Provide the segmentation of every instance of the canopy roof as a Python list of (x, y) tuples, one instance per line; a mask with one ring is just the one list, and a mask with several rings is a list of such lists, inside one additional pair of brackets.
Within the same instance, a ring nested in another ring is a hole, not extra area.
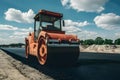
[(38, 21), (39, 21), (39, 15), (43, 15), (52, 16), (58, 18), (62, 18), (63, 16), (63, 14), (54, 12), (49, 11), (45, 10), (41, 10), (37, 13), (39, 14), (35, 14), (37, 15), (33, 18)]

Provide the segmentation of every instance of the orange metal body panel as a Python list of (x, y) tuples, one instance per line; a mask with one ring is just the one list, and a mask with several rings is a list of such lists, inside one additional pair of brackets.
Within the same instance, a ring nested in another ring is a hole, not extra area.
[(30, 49), (29, 50), (29, 54), (36, 56), (37, 56), (37, 47), (38, 43), (34, 41), (34, 33), (29, 33), (29, 35), (27, 39), (28, 39), (28, 44)]
[(71, 41), (69, 40), (77, 41), (78, 40), (77, 36), (71, 35), (66, 35), (64, 31), (41, 31), (40, 35), (38, 36), (48, 37), (50, 39), (65, 40)]
[(50, 39), (55, 39), (60, 41), (63, 40), (71, 41), (71, 40), (75, 41), (79, 40), (77, 38), (77, 36), (71, 35), (66, 35), (64, 31), (41, 31), (37, 40), (35, 42), (34, 39), (34, 33), (30, 33), (28, 37), (29, 45), (30, 51), (29, 49), (29, 54), (36, 56), (37, 56), (38, 46), (39, 43), (40, 45), (39, 41), (41, 37), (45, 38), (46, 40), (46, 37)]

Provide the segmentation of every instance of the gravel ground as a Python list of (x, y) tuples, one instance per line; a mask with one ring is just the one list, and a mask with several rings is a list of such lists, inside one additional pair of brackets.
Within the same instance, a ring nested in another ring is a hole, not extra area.
[(26, 65), (21, 62), (17, 60), (16, 60), (10, 56), (6, 54), (6, 53), (1, 50), (0, 51), (0, 80), (55, 80), (49, 76), (48, 76), (37, 70), (28, 66), (29, 65)]

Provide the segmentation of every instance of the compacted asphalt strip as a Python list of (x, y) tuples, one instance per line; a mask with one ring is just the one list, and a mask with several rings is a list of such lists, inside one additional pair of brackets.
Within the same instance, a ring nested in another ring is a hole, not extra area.
[[(2, 48), (7, 54), (12, 56), (14, 58), (21, 61), (22, 63), (26, 64), (31, 67), (37, 69), (35, 70), (40, 70), (38, 71), (42, 72), (46, 75), (50, 76), (56, 80), (62, 80), (60, 79), (69, 80), (120, 80), (120, 54), (115, 53), (117, 54), (101, 53), (94, 53), (80, 52), (80, 54), (78, 62), (75, 66), (67, 67), (51, 67), (43, 66), (39, 65), (37, 60), (33, 62), (29, 63), (27, 63), (23, 62), (27, 59), (25, 59), (25, 49), (23, 48), (4, 48), (4, 49)], [(65, 77), (63, 78), (58, 77), (61, 76), (62, 74), (62, 77)]]

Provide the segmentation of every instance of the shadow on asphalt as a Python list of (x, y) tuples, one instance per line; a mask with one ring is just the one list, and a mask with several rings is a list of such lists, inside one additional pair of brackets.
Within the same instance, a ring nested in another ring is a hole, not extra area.
[[(37, 58), (32, 56), (29, 57), (31, 57), (30, 60), (28, 60), (25, 58), (12, 53), (7, 51), (3, 50), (4, 51), (9, 55), (16, 59), (20, 61), (24, 64), (29, 65), (29, 66), (34, 68), (38, 70), (46, 75), (47, 75), (55, 79), (56, 80), (114, 80), (112, 79), (116, 80), (120, 80), (119, 73), (120, 71), (119, 67), (120, 69), (120, 61), (111, 60), (97, 59), (79, 59), (78, 63), (76, 65), (68, 67), (67, 65), (67, 67), (63, 66), (59, 67), (61, 66), (41, 66), (38, 62)], [(113, 66), (113, 67), (108, 64), (111, 64), (112, 62), (112, 65), (116, 64), (119, 66), (117, 67)], [(115, 71), (110, 69), (115, 68), (116, 68)], [(101, 69), (101, 64), (104, 65), (105, 63), (105, 65), (104, 67), (103, 65)], [(112, 74), (111, 70), (112, 71), (114, 71), (112, 72), (116, 74)], [(106, 73), (102, 73), (105, 71), (106, 71)], [(98, 75), (95, 74), (99, 73), (98, 74)], [(119, 54), (116, 55), (119, 55), (120, 56)], [(118, 68), (119, 70), (117, 70)], [(109, 65), (106, 65), (107, 64)], [(110, 68), (107, 68), (108, 67)]]

